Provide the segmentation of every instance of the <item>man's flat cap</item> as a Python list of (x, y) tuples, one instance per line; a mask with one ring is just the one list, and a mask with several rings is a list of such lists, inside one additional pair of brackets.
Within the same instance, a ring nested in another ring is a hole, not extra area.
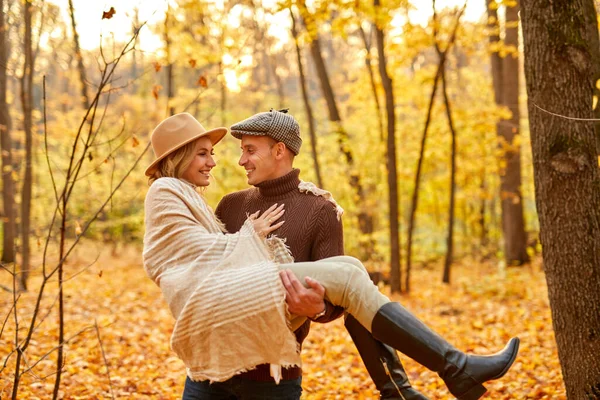
[(289, 149), (297, 155), (299, 153), (302, 142), (299, 125), (296, 119), (291, 115), (287, 113), (287, 109), (279, 111), (271, 109), (269, 112), (261, 112), (231, 126), (230, 130), (232, 135), (238, 139), (241, 139), (243, 135), (264, 136), (268, 136), (279, 142), (283, 142)]

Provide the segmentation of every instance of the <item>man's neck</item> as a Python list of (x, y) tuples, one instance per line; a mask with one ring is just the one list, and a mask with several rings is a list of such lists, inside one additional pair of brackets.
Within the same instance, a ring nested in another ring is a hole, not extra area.
[(296, 190), (300, 182), (299, 177), (300, 170), (296, 169), (291, 169), (288, 173), (277, 178), (267, 180), (253, 186), (258, 188), (261, 194), (266, 197), (270, 197), (282, 195), (291, 191)]
[(293, 171), (293, 166), (287, 166), (287, 165), (284, 167), (277, 168), (275, 174), (274, 173), (268, 181), (277, 179), (289, 174), (289, 173)]

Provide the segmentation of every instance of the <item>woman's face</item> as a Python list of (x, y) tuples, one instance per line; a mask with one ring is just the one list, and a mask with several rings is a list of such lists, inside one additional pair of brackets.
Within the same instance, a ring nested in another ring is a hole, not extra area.
[(211, 141), (208, 137), (201, 137), (196, 142), (196, 151), (194, 157), (189, 165), (182, 175), (182, 178), (197, 186), (209, 186), (210, 173), (211, 169), (217, 165), (213, 158), (213, 149)]

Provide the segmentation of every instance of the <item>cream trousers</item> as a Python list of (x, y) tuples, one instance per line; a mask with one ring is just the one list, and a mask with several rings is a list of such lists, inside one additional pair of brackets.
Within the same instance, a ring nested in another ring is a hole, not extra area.
[[(370, 332), (372, 321), (378, 310), (385, 304), (390, 302), (389, 298), (380, 293), (378, 288), (371, 280), (364, 266), (358, 259), (348, 256), (337, 256), (313, 262), (303, 262), (287, 264), (282, 264), (278, 267), (283, 270), (290, 269), (305, 287), (306, 286), (305, 277), (311, 277), (325, 287), (325, 298), (332, 304), (343, 307), (347, 312), (355, 317)], [(306, 321), (306, 317), (298, 316), (291, 314), (290, 319), (292, 330), (296, 330)]]

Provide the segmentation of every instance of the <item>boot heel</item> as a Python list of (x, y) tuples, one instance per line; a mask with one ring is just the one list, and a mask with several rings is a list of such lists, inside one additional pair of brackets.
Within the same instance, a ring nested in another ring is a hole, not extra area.
[(487, 389), (481, 384), (477, 384), (479, 385), (475, 386), (466, 392), (457, 399), (461, 400), (476, 400), (483, 396), (486, 393)]

